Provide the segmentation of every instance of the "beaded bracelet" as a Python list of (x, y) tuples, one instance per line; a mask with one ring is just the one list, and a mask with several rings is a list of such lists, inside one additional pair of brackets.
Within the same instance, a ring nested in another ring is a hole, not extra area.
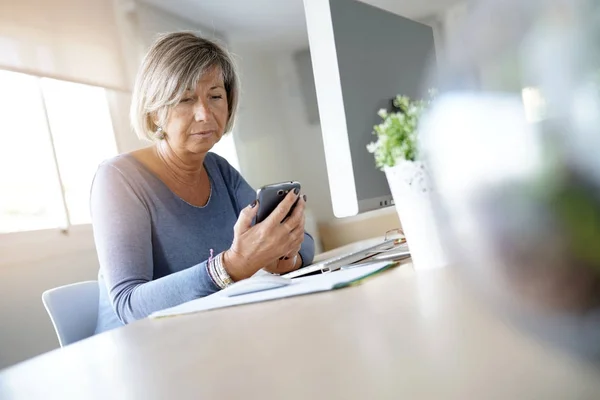
[(213, 257), (211, 248), (211, 255), (208, 261), (207, 265), (207, 269), (211, 278), (214, 282), (219, 288), (223, 289), (233, 283), (233, 281), (229, 275), (224, 267), (223, 262), (223, 253), (219, 253), (216, 257)]

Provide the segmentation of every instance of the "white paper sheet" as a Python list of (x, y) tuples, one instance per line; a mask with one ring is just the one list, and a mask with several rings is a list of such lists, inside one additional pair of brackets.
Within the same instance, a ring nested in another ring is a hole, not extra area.
[(382, 269), (389, 265), (390, 261), (383, 261), (350, 269), (337, 271), (336, 272), (293, 279), (290, 285), (268, 290), (236, 296), (228, 297), (217, 293), (151, 314), (149, 318), (157, 318), (188, 314), (214, 309), (227, 307), (244, 304), (260, 302), (276, 299), (301, 295), (305, 294), (332, 290), (336, 285), (353, 281)]

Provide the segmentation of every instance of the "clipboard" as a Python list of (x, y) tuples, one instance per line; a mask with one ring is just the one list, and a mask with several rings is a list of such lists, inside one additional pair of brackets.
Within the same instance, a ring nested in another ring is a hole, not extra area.
[[(283, 275), (283, 277), (290, 278), (296, 278), (310, 275), (327, 273), (339, 270), (359, 263), (362, 264), (379, 260), (376, 258), (389, 253), (391, 257), (380, 258), (381, 261), (386, 260), (392, 261), (410, 256), (410, 251), (407, 243), (401, 230), (398, 229), (387, 232), (383, 242), (345, 254), (339, 255), (299, 269)], [(393, 232), (397, 232), (402, 235), (398, 238), (387, 238)]]

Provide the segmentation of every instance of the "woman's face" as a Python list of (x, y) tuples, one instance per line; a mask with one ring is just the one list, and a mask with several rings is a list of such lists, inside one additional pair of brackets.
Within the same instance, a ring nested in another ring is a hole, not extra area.
[(175, 149), (196, 154), (206, 153), (219, 141), (223, 134), (229, 115), (227, 96), (220, 68), (213, 68), (202, 76), (195, 88), (189, 88), (184, 94), (180, 102), (171, 108), (168, 113), (167, 122), (164, 128), (169, 145)]

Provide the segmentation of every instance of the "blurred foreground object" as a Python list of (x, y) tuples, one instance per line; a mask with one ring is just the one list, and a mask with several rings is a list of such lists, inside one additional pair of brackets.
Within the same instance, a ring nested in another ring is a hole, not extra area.
[(520, 318), (523, 323), (568, 346), (600, 360), (600, 115), (599, 86), (600, 2), (590, 0), (497, 0), (478, 2), (461, 30), (449, 42), (446, 63), (441, 70), (439, 95), (421, 128), (424, 156), (430, 166), (440, 207), (440, 221), (457, 265), (465, 267), (467, 274), (483, 292)]

